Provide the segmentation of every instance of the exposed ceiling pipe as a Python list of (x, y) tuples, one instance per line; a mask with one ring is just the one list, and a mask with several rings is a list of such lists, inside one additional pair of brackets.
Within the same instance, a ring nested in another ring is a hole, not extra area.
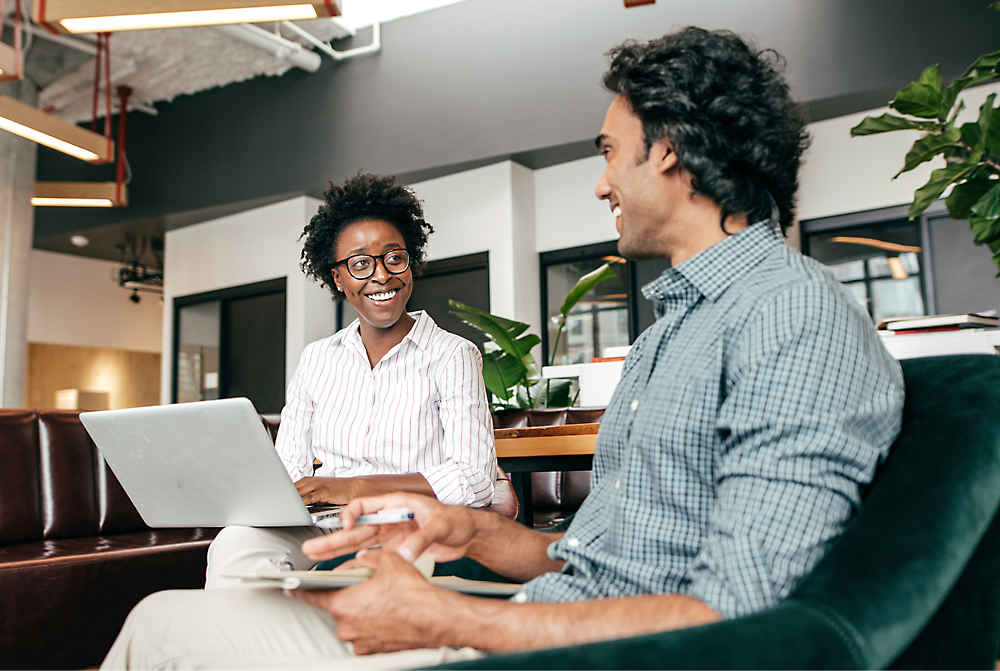
[[(88, 54), (92, 56), (96, 55), (97, 49), (96, 45), (78, 38), (69, 37), (62, 35), (54, 35), (35, 25), (29, 22), (23, 22), (22, 27), (27, 29), (33, 36), (45, 39)], [(12, 21), (5, 19), (3, 25), (12, 25)]]
[(236, 24), (213, 26), (216, 30), (275, 54), (278, 58), (283, 58), (296, 66), (309, 72), (315, 72), (320, 66), (322, 60), (319, 54), (305, 48), (296, 42), (291, 41), (251, 24)]
[(290, 30), (312, 44), (317, 48), (331, 57), (335, 60), (340, 61), (349, 58), (379, 52), (381, 47), (380, 34), (380, 22), (375, 22), (372, 26), (372, 43), (364, 47), (353, 48), (345, 51), (339, 51), (335, 50), (327, 43), (323, 42), (303, 29), (291, 22), (285, 21), (281, 25)]

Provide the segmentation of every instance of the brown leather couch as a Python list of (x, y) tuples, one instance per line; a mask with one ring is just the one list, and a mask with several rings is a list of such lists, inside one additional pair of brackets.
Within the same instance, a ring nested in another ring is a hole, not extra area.
[[(99, 665), (132, 607), (148, 594), (165, 589), (201, 588), (204, 583), (207, 549), (218, 529), (152, 529), (145, 525), (113, 473), (104, 462), (79, 419), (78, 411), (0, 410), (0, 669), (80, 669)], [(507, 477), (501, 474), (491, 509), (511, 517), (517, 516), (517, 502)], [(278, 427), (278, 416), (264, 416), (264, 422), (273, 438)]]
[(207, 548), (217, 529), (151, 529), (145, 525), (110, 469), (105, 464), (78, 418), (79, 412), (19, 410), (0, 410), (0, 623), (0, 669), (79, 669), (100, 664), (131, 608), (146, 595), (164, 589), (201, 587), (204, 583)]
[[(590, 492), (590, 471), (563, 471), (559, 472), (537, 472), (531, 474), (532, 527), (543, 528), (558, 524), (576, 511)], [(494, 413), (494, 428), (499, 429), (595, 423), (600, 422), (605, 408), (572, 408), (504, 410)]]

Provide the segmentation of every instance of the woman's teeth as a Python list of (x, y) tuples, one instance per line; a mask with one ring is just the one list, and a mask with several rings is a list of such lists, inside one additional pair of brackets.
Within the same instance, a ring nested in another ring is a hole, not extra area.
[(622, 213), (620, 206), (616, 206), (612, 211), (612, 214), (616, 217), (620, 217)]
[(397, 291), (396, 290), (387, 291), (375, 294), (369, 294), (367, 297), (374, 301), (378, 302), (382, 302), (390, 300), (396, 295)]

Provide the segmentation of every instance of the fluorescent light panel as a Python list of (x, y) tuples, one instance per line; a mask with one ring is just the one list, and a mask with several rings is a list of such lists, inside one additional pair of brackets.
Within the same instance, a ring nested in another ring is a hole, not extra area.
[(209, 25), (216, 25), (310, 19), (340, 15), (340, 0), (315, 0), (311, 1), (293, 0), (151, 0), (140, 3), (130, 0), (39, 0), (34, 3), (32, 18), (52, 32), (67, 33), (115, 32), (119, 31)]
[(64, 198), (31, 197), (31, 204), (34, 206), (55, 206), (78, 207), (114, 207), (113, 201), (109, 199)]
[(209, 10), (116, 16), (103, 16), (61, 20), (60, 24), (72, 33), (116, 32), (120, 31), (229, 24), (311, 19), (318, 18), (315, 9), (310, 5), (292, 5), (267, 7), (235, 9)]
[(120, 193), (121, 202), (118, 202), (119, 194), (118, 187), (115, 182), (36, 182), (31, 203), (36, 206), (91, 207), (122, 207), (127, 205), (127, 188), (122, 185)]
[(107, 163), (114, 159), (114, 144), (105, 137), (45, 113), (38, 109), (8, 96), (0, 95), (0, 129), (14, 133), (30, 140), (92, 163)]

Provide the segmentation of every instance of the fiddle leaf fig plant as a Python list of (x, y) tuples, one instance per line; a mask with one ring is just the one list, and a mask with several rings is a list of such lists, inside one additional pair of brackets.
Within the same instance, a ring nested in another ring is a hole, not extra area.
[[(900, 114), (888, 113), (867, 117), (850, 131), (853, 137), (903, 130), (917, 130), (924, 133), (913, 145), (905, 157), (903, 166), (894, 178), (942, 155), (946, 166), (932, 171), (930, 179), (916, 191), (909, 212), (910, 219), (916, 218), (951, 186), (952, 190), (944, 201), (952, 219), (969, 221), (976, 245), (987, 245), (993, 254), (993, 262), (1000, 269), (1000, 112), (995, 105), (997, 94), (990, 95), (980, 109), (977, 120), (957, 125), (957, 117), (965, 107), (958, 95), (967, 88), (1000, 77), (1000, 50), (980, 57), (959, 77), (944, 88), (939, 66), (935, 65), (926, 68), (919, 79), (899, 91), (889, 107)], [(993, 2), (989, 7), (1000, 12), (1000, 2)]]
[[(500, 317), (450, 299), (451, 312), (467, 323), (481, 331), (496, 345), (496, 349), (485, 353), (483, 359), (483, 374), (486, 387), (499, 402), (491, 404), (491, 410), (521, 408), (554, 408), (571, 406), (574, 399), (570, 398), (571, 380), (544, 380), (531, 350), (542, 341), (537, 335), (525, 333), (530, 326), (525, 323)], [(568, 294), (558, 317), (553, 319), (557, 328), (554, 351), (571, 309), (588, 293), (601, 282), (616, 276), (607, 263), (596, 270), (582, 277)]]

